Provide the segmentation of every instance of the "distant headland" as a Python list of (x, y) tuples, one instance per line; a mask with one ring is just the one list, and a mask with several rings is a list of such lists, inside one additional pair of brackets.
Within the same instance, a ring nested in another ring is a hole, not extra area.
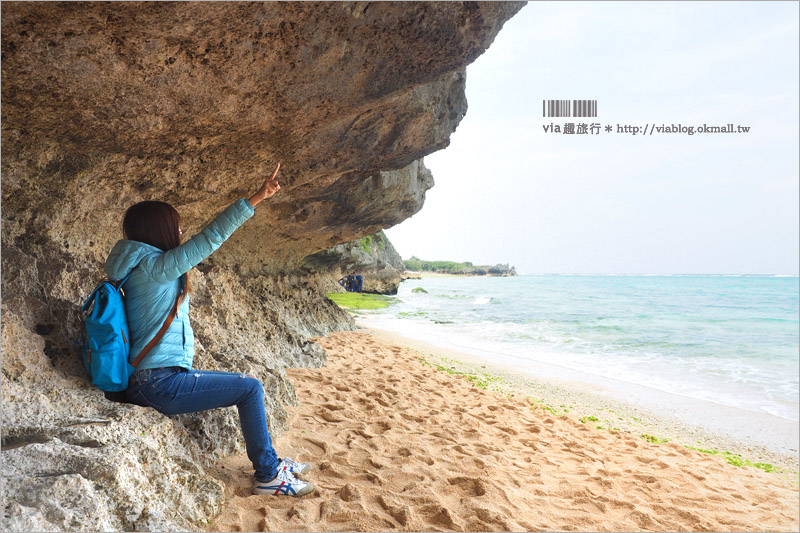
[(516, 276), (517, 273), (514, 267), (507, 264), (485, 265), (474, 265), (470, 262), (436, 261), (426, 261), (413, 256), (409, 259), (403, 260), (403, 264), (406, 271), (407, 278), (414, 273), (427, 274), (454, 275), (473, 276)]

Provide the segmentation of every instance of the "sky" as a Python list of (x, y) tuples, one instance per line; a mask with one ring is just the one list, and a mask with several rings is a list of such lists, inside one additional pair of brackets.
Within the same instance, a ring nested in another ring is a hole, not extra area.
[[(799, 84), (798, 2), (536, 2), (531, 2), (506, 24), (488, 50), (467, 68), (468, 113), (451, 137), (451, 146), (424, 158), (436, 181), (419, 213), (385, 232), (402, 257), (492, 264), (509, 263), (521, 274), (556, 273), (798, 274), (800, 253)], [(597, 118), (542, 117), (542, 101), (552, 99), (597, 99)], [(651, 133), (654, 126), (749, 126), (748, 133)], [(601, 125), (597, 134), (545, 133), (543, 126), (583, 123)], [(647, 135), (624, 132), (625, 125), (651, 128)]]

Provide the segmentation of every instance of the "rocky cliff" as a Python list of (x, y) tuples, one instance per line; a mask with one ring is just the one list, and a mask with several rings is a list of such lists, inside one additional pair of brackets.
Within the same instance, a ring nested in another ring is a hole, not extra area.
[(142, 199), (162, 199), (178, 207), (186, 234), (192, 234), (236, 198), (251, 194), (277, 160), (282, 162), (281, 191), (191, 276), (195, 285), (192, 301), (198, 368), (254, 372), (264, 381), (272, 430), (285, 428), (285, 405), (297, 401), (283, 370), (290, 365), (324, 365), (324, 353), (308, 338), (353, 326), (348, 316), (320, 294), (331, 279), (297, 269), (302, 257), (394, 226), (420, 209), (432, 181), (419, 160), (444, 146), (466, 111), (464, 68), (487, 48), (505, 21), (523, 6), (519, 3), (50, 3), (2, 2), (2, 414), (3, 530), (101, 530), (196, 529), (219, 508), (223, 488), (204, 471), (210, 461), (244, 450), (234, 409), (168, 418), (149, 409), (111, 402), (87, 383), (73, 342), (80, 330), (78, 306), (100, 278), (105, 257), (119, 235), (124, 208)]
[[(363, 277), (362, 292), (393, 295), (397, 294), (404, 270), (402, 258), (382, 231), (374, 235), (366, 236), (356, 240), (340, 244), (323, 251), (308, 256), (301, 262), (301, 268), (310, 272), (319, 273), (327, 273), (337, 279), (355, 272)], [(340, 286), (337, 290), (344, 290)]]

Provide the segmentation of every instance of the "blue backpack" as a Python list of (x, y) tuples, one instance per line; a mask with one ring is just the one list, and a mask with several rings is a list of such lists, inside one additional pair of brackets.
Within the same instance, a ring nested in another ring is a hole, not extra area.
[(83, 313), (94, 303), (91, 311), (84, 321), (87, 338), (82, 351), (83, 364), (90, 377), (92, 384), (103, 391), (114, 392), (124, 391), (128, 386), (129, 377), (144, 357), (161, 338), (173, 320), (184, 294), (180, 293), (174, 306), (160, 330), (133, 362), (129, 364), (130, 336), (124, 301), (124, 293), (121, 289), (131, 273), (117, 284), (110, 281), (103, 281), (94, 289), (81, 308)]

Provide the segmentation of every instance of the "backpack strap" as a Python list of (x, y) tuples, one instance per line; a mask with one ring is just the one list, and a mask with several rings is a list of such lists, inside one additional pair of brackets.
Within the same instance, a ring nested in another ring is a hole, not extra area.
[(122, 287), (125, 282), (130, 278), (133, 272), (139, 265), (138, 263), (123, 279), (119, 282), (116, 286), (118, 289)]
[(81, 309), (82, 313), (86, 311), (96, 296), (96, 294), (102, 287), (105, 283), (109, 283), (116, 289), (121, 288), (124, 283), (130, 278), (133, 272), (139, 265), (138, 263), (120, 282), (114, 282), (106, 281), (99, 284), (92, 292), (86, 300)]
[(179, 307), (185, 296), (185, 283), (184, 283), (174, 305), (170, 311), (163, 325), (153, 338), (143, 349), (133, 362), (130, 365), (136, 369), (144, 358), (149, 352), (161, 339), (166, 332), (177, 315)]
[(81, 312), (85, 312), (91, 304), (92, 302), (95, 298), (97, 293), (102, 287), (103, 283), (102, 283), (96, 287), (90, 294), (81, 308)]

